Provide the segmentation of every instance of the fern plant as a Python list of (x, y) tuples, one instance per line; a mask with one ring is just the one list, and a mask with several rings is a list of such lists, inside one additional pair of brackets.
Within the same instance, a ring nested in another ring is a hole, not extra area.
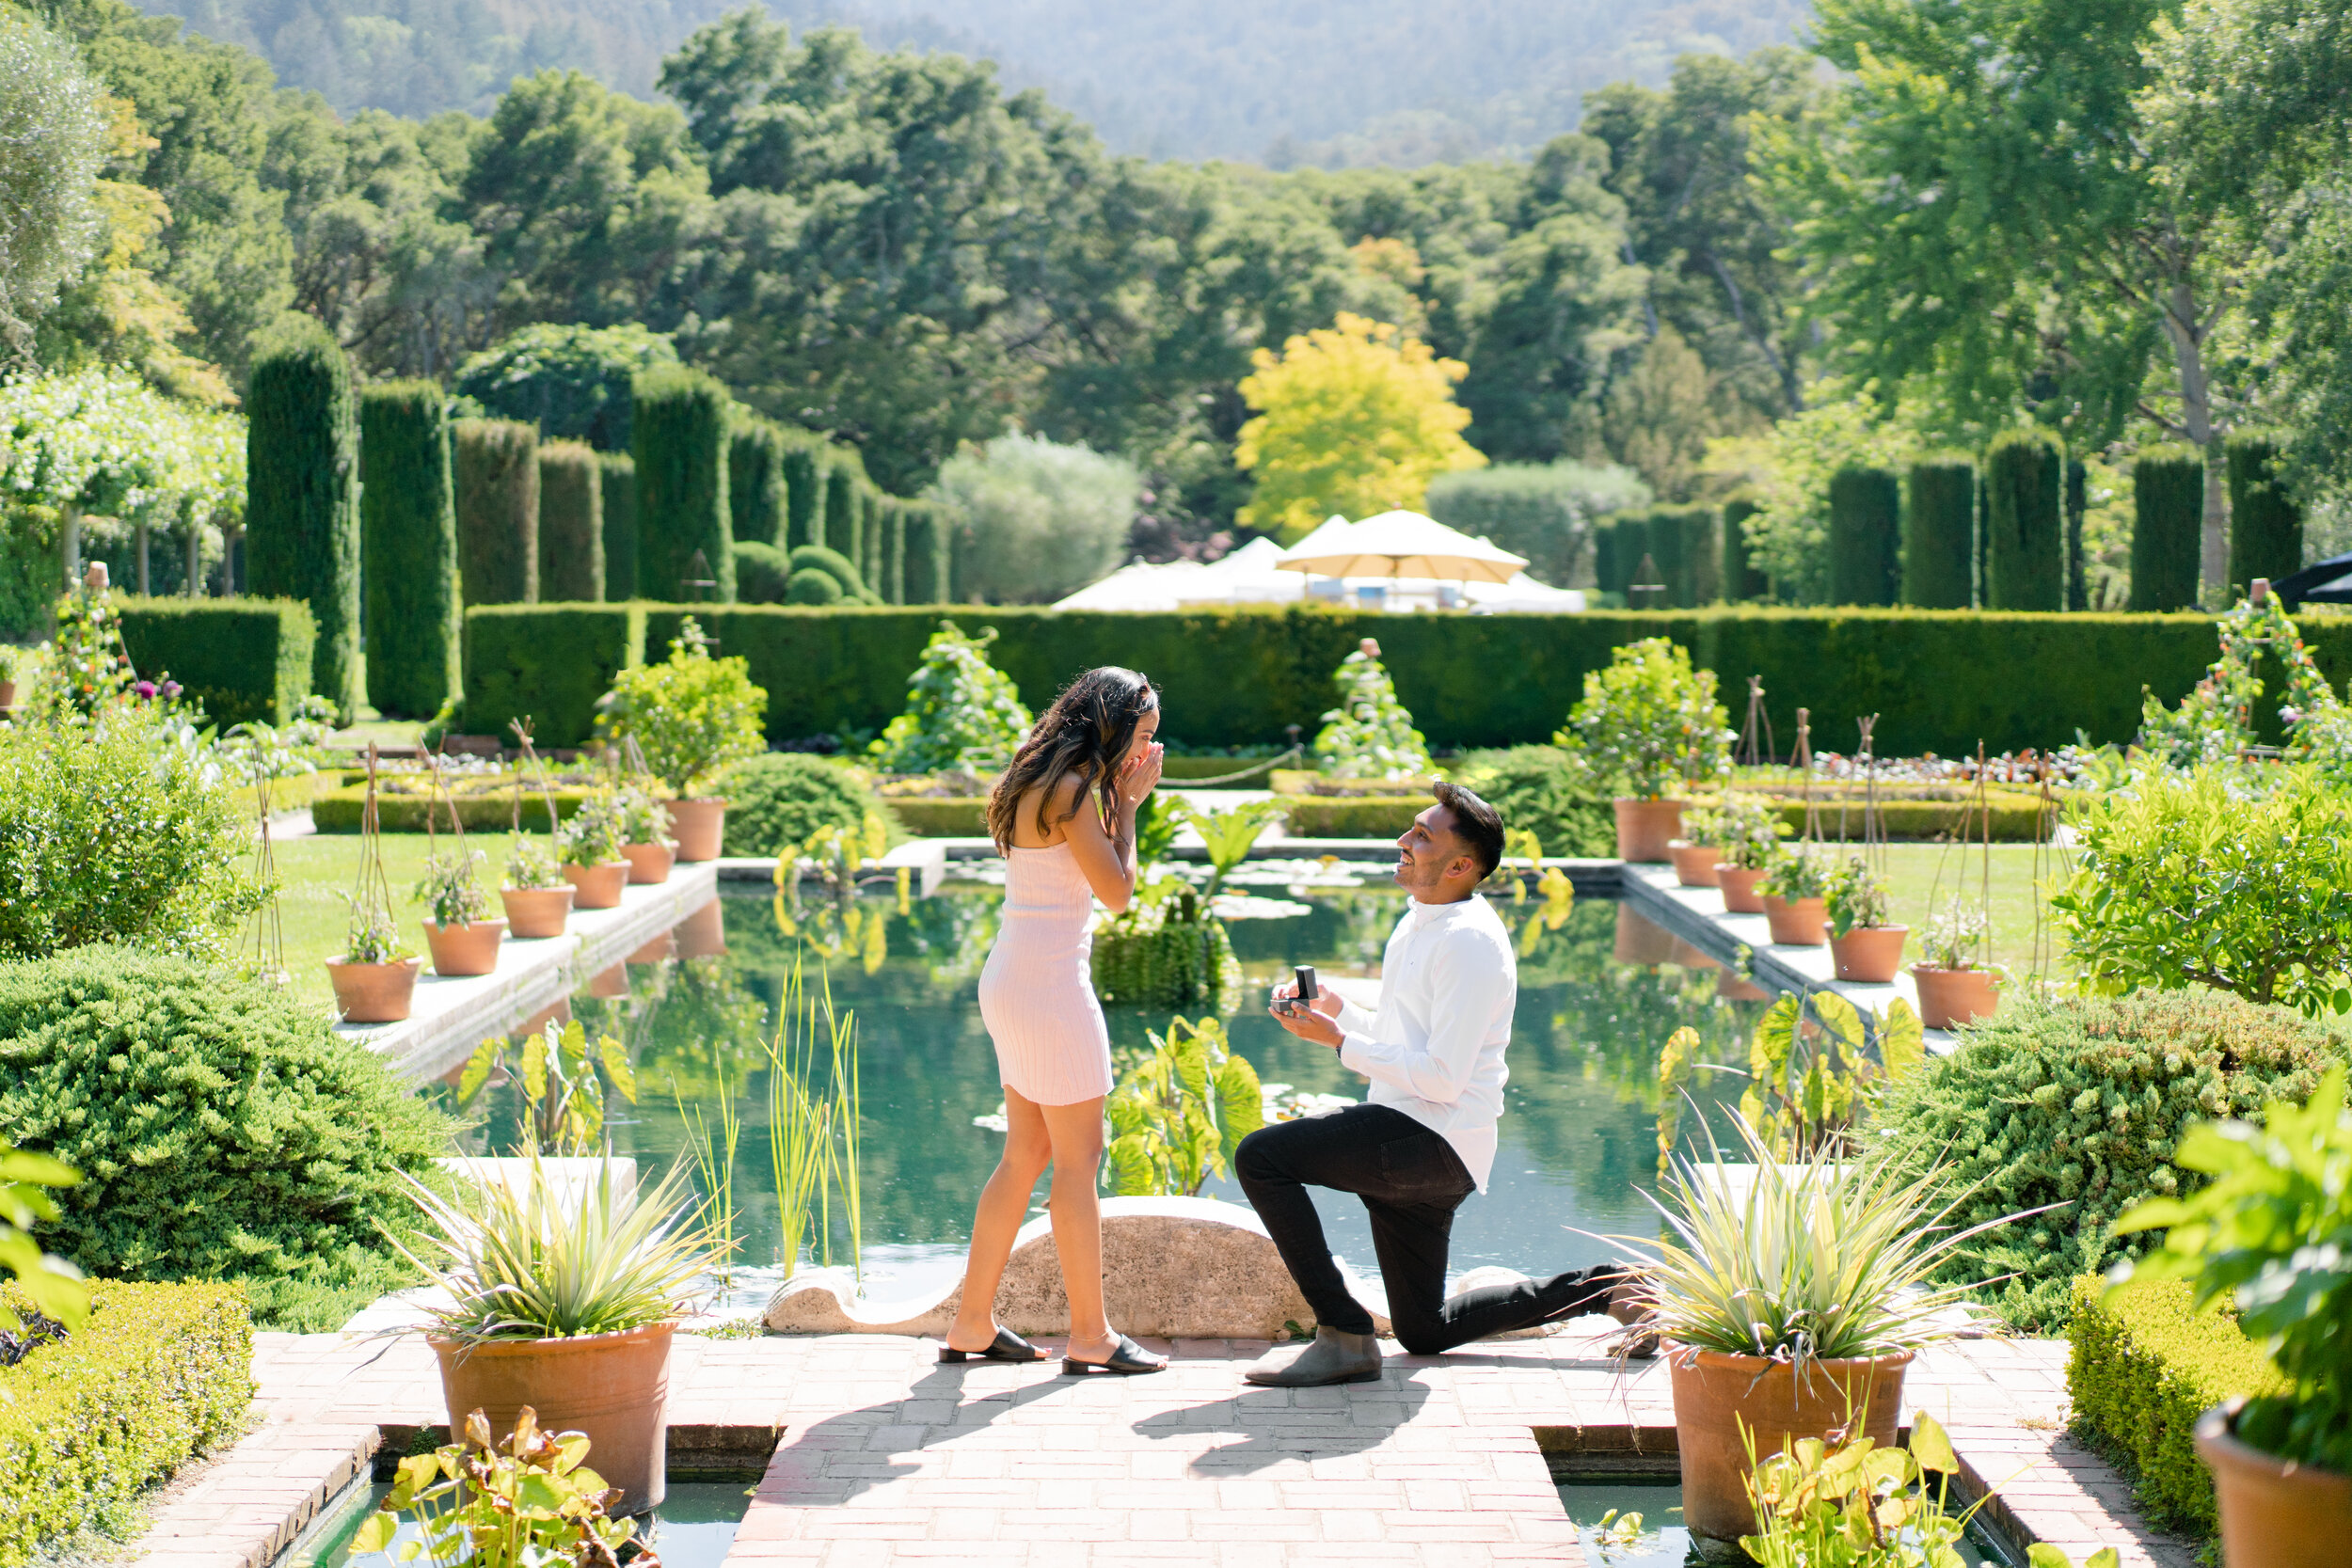
[(1174, 1017), (1166, 1037), (1150, 1031), (1151, 1053), (1122, 1080), (1105, 1103), (1113, 1137), (1106, 1152), (1111, 1190), (1115, 1196), (1197, 1196), (1209, 1176), (1222, 1174), (1240, 1140), (1263, 1124), (1260, 1079), (1248, 1061), (1231, 1053), (1223, 1025), (1212, 1018), (1195, 1022)]

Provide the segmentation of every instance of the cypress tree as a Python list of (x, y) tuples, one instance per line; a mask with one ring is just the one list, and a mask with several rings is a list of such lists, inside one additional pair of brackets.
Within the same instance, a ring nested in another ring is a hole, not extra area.
[[(1711, 508), (1659, 507), (1647, 512), (1641, 541), (1633, 553), (1633, 569), (1638, 571), (1641, 551), (1645, 549), (1660, 573), (1655, 580), (1665, 585), (1666, 593), (1654, 606), (1645, 602), (1643, 608), (1696, 608), (1716, 598), (1718, 546), (1712, 531), (1716, 515)], [(1628, 553), (1620, 544), (1620, 559)]]
[(1992, 531), (1990, 509), (1990, 484), (1980, 469), (1976, 493), (1974, 566), (1974, 604), (1979, 609), (1990, 608), (1990, 545)]
[[(722, 604), (735, 600), (728, 474), (729, 402), (723, 385), (701, 372), (666, 367), (642, 373), (633, 384), (632, 444), (636, 468), (638, 527), (638, 593), (645, 598), (684, 603), (702, 596)], [(690, 589), (691, 559), (700, 551), (713, 587)]]
[(825, 474), (825, 538), (812, 541), (831, 547), (863, 570), (857, 557), (861, 531), (858, 526), (857, 481), (863, 477), (847, 453), (837, 450), (828, 452)]
[(602, 485), (598, 455), (585, 443), (565, 440), (542, 446), (538, 452), (540, 499), (538, 537), (539, 595), (544, 602), (601, 602), (605, 596), (607, 573), (603, 541)]
[(788, 515), (784, 434), (769, 421), (745, 418), (730, 432), (728, 450), (731, 530), (733, 539), (785, 548)]
[(357, 417), (349, 364), (332, 335), (313, 318), (300, 316), (267, 336), (254, 356), (247, 389), (248, 496), (245, 524), (247, 581), (253, 594), (297, 598), (309, 604), (317, 626), (311, 677), (313, 690), (332, 702), (344, 721), (354, 717), (360, 698), (360, 546)]
[(2131, 579), (2128, 607), (2134, 612), (2162, 612), (2194, 608), (2198, 602), (2205, 466), (2201, 451), (2184, 444), (2142, 448), (2134, 465), (2135, 526), (2131, 552)]
[(949, 542), (940, 508), (934, 502), (915, 500), (900, 502), (905, 528), (903, 602), (913, 606), (949, 603)]
[(886, 596), (884, 584), (888, 567), (884, 531), (884, 497), (878, 487), (868, 485), (861, 489), (862, 548), (860, 556), (861, 569), (877, 594)]
[(2087, 467), (2081, 461), (2070, 457), (2066, 465), (2064, 503), (2066, 538), (2067, 608), (2070, 611), (2084, 611), (2090, 609), (2083, 540), (2083, 532), (2087, 508)]
[(1922, 609), (1967, 609), (1972, 604), (1972, 562), (1977, 485), (1974, 464), (1964, 457), (1928, 460), (1914, 464), (1909, 470), (1909, 506), (1904, 517), (1901, 603)]
[(1631, 567), (1638, 563), (1639, 549), (1632, 550), (1634, 560), (1622, 562), (1620, 558), (1630, 546), (1633, 539), (1646, 535), (1646, 513), (1626, 511), (1601, 518), (1595, 528), (1595, 582), (1597, 593), (1624, 594)]
[(825, 509), (827, 495), (826, 474), (820, 441), (803, 432), (793, 432), (785, 448), (782, 458), (788, 531), (787, 548), (826, 544)]
[(1724, 506), (1721, 521), (1719, 578), (1724, 598), (1733, 603), (1762, 601), (1770, 593), (1769, 578), (1751, 565), (1749, 547), (1743, 526), (1746, 519), (1756, 515), (1761, 508), (1753, 499), (1744, 497), (1732, 499)]
[(905, 605), (906, 564), (905, 560), (906, 533), (906, 504), (898, 499), (885, 496), (882, 499), (882, 531), (884, 565), (879, 591), (886, 602), (895, 605)]
[(1829, 488), (1830, 602), (1836, 605), (1882, 606), (1894, 604), (1899, 582), (1899, 548), (1900, 518), (1899, 480), (1892, 471), (1875, 467), (1849, 466), (1834, 473)]
[(606, 600), (623, 602), (636, 597), (636, 560), (637, 546), (634, 461), (627, 452), (599, 452), (599, 466)]
[(2293, 573), (2302, 565), (2303, 520), (2275, 469), (2282, 450), (2277, 438), (2268, 433), (2249, 431), (2232, 434), (2225, 442), (2225, 473), (2230, 503), (2229, 578), (2233, 597), (2244, 595), (2255, 578), (2276, 579)]
[(2035, 427), (2006, 431), (1992, 442), (1984, 464), (1989, 519), (1987, 558), (1989, 608), (2010, 610), (2057, 611), (2063, 608), (2062, 483), (2065, 454), (2062, 441), (2054, 432)]
[(360, 391), (361, 511), (367, 694), (370, 702), (387, 716), (432, 717), (459, 690), (461, 614), (453, 481), (445, 399), (437, 383), (419, 380), (369, 385)]
[(536, 602), (539, 596), (538, 572), (539, 483), (535, 426), (518, 421), (461, 420), (453, 427), (456, 516), (464, 600), (467, 605)]

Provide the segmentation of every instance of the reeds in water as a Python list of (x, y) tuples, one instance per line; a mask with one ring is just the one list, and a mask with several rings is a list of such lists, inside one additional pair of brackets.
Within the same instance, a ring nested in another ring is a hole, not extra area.
[(858, 1168), (861, 1106), (855, 1012), (835, 1013), (826, 977), (811, 991), (797, 959), (779, 1001), (777, 1036), (769, 1047), (769, 1143), (780, 1213), (782, 1263), (787, 1278), (808, 1246), (820, 1265), (832, 1266), (836, 1196), (846, 1236), (849, 1263), (862, 1279), (862, 1212)]

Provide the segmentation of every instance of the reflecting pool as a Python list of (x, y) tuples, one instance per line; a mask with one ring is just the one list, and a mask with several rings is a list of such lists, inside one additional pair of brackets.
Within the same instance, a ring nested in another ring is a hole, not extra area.
[[(715, 1142), (728, 1104), (742, 1122), (731, 1171), (752, 1285), (773, 1280), (780, 1235), (768, 1140), (768, 1052), (778, 999), (793, 965), (856, 1020), (861, 1069), (861, 1247), (868, 1292), (886, 1299), (912, 1295), (956, 1277), (977, 1193), (996, 1161), (1002, 1135), (986, 1126), (1004, 1098), (974, 997), (994, 931), (1002, 889), (977, 881), (951, 881), (928, 899), (898, 895), (885, 887), (845, 897), (726, 895), (717, 906), (723, 953), (707, 915), (667, 954), (663, 943), (596, 979), (571, 1004), (592, 1037), (610, 1032), (626, 1041), (639, 1085), (637, 1104), (613, 1103), (613, 1149), (662, 1165), (689, 1150), (697, 1120)], [(1613, 900), (1586, 898), (1565, 909), (1535, 898), (1494, 900), (1522, 955), (1506, 1106), (1491, 1190), (1463, 1206), (1454, 1230), (1454, 1271), (1498, 1264), (1535, 1275), (1606, 1260), (1613, 1249), (1591, 1233), (1655, 1234), (1658, 1224), (1641, 1189), (1655, 1186), (1659, 1053), (1668, 1035), (1687, 1023), (1703, 1037), (1702, 1060), (1742, 1063), (1756, 1005), (1719, 996), (1720, 970)], [(1232, 1045), (1266, 1083), (1360, 1099), (1365, 1085), (1328, 1051), (1292, 1038), (1263, 1012), (1266, 987), (1304, 962), (1328, 976), (1373, 977), (1405, 896), (1372, 872), (1359, 879), (1345, 867), (1251, 864), (1234, 879), (1273, 917), (1231, 921), (1231, 935), (1248, 979), (1248, 1000), (1227, 1020)], [(1335, 1250), (1365, 1273), (1374, 1273), (1366, 1218), (1354, 1199), (1318, 1196)], [(509, 1087), (476, 1107), (473, 1148), (501, 1153), (516, 1141), (518, 1102)], [(1106, 1008), (1115, 1051), (1142, 1047), (1166, 1012)], [(1683, 1117), (1687, 1137), (1705, 1120), (1727, 1136), (1719, 1101), (1737, 1099), (1736, 1076), (1700, 1073), (1703, 1117)], [(808, 1262), (847, 1261), (848, 1237), (837, 1210), (829, 1235), (810, 1243)], [(1212, 1179), (1205, 1195), (1241, 1200), (1230, 1179)]]

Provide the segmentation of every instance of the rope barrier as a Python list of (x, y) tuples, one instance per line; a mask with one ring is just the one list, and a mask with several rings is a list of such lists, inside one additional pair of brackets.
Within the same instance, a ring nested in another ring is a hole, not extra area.
[(1193, 788), (1232, 783), (1268, 771), (1285, 762), (1301, 758), (1305, 750), (1300, 746), (1294, 746), (1287, 752), (1237, 772), (1207, 778), (1164, 779), (1162, 783), (1176, 788)]

